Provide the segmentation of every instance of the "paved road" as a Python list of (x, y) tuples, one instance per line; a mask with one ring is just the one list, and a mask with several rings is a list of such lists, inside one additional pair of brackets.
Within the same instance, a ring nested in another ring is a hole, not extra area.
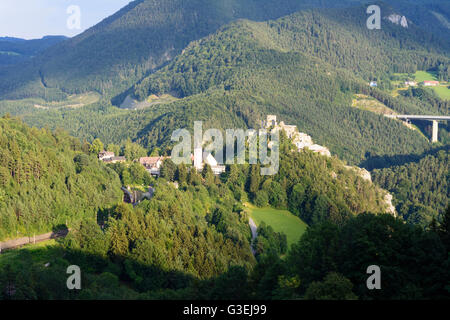
[(254, 256), (256, 252), (253, 246), (253, 243), (255, 239), (256, 239), (258, 234), (257, 233), (257, 227), (253, 219), (251, 218), (249, 218), (249, 224), (251, 229), (252, 235), (252, 252)]
[(1, 254), (3, 250), (8, 250), (18, 248), (24, 245), (42, 242), (47, 240), (60, 238), (66, 236), (70, 230), (71, 229), (67, 230), (63, 230), (55, 232), (51, 232), (44, 234), (36, 235), (32, 237), (24, 237), (3, 242), (0, 242), (0, 254)]

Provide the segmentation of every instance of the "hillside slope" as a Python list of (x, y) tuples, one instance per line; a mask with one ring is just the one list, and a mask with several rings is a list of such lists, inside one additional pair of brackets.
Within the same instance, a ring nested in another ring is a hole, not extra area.
[(266, 0), (261, 1), (251, 0), (238, 1), (234, 0), (222, 0), (212, 2), (208, 0), (135, 0), (119, 11), (83, 33), (40, 55), (31, 62), (17, 67), (0, 70), (0, 77), (8, 82), (0, 81), (0, 95), (8, 98), (26, 97), (44, 94), (46, 89), (57, 88), (51, 98), (62, 98), (60, 90), (69, 93), (95, 90), (104, 93), (112, 91), (117, 93), (129, 87), (148, 72), (160, 66), (175, 56), (191, 41), (205, 36), (213, 32), (220, 26), (238, 18), (248, 18), (258, 20), (279, 17), (297, 10), (304, 5), (292, 0), (283, 0), (275, 5), (272, 1)]
[[(275, 2), (271, 0), (194, 0), (136, 0), (105, 20), (81, 34), (41, 54), (30, 62), (13, 67), (0, 69), (0, 98), (17, 98), (40, 96), (51, 100), (65, 98), (64, 93), (71, 94), (94, 90), (109, 96), (121, 93), (147, 74), (160, 67), (177, 55), (190, 42), (213, 33), (221, 26), (237, 19), (244, 18), (257, 21), (277, 18), (303, 9), (319, 7), (325, 8), (358, 6), (365, 1), (359, 0), (346, 0), (342, 1), (324, 0), (319, 2), (311, 0), (282, 0)], [(367, 17), (364, 8), (360, 7), (359, 15), (364, 19)], [(435, 8), (440, 13), (446, 13)]]
[[(39, 127), (64, 127), (77, 137), (92, 140), (97, 137), (106, 143), (120, 143), (129, 138), (151, 149), (158, 147), (170, 147), (170, 136), (175, 129), (192, 127), (194, 120), (203, 120), (205, 127), (226, 128), (258, 127), (267, 114), (276, 114), (287, 123), (294, 124), (320, 144), (329, 147), (333, 153), (353, 164), (365, 163), (368, 168), (370, 158), (424, 153), (430, 146), (426, 138), (418, 132), (410, 130), (400, 122), (351, 107), (354, 94), (371, 95), (399, 113), (416, 113), (445, 114), (445, 107), (400, 96), (393, 98), (388, 92), (368, 87), (367, 80), (376, 77), (382, 77), (395, 70), (406, 72), (434, 66), (438, 63), (449, 61), (449, 54), (444, 45), (416, 28), (404, 29), (398, 25), (388, 24), (380, 31), (372, 32), (366, 29), (364, 15), (360, 15), (360, 8), (340, 10), (320, 10), (302, 11), (274, 21), (260, 22), (241, 20), (222, 27), (214, 34), (193, 42), (179, 55), (166, 65), (136, 84), (130, 91), (138, 99), (147, 100), (149, 96), (171, 95), (180, 98), (161, 104), (155, 104), (141, 110), (119, 110), (102, 103), (84, 109), (54, 111), (36, 110), (23, 116), (26, 122)], [(435, 45), (428, 47), (427, 42)]]
[(39, 53), (52, 46), (58, 43), (67, 39), (66, 37), (62, 36), (48, 36), (41, 39), (27, 40), (16, 38), (0, 37), (0, 66), (16, 64), (27, 60), (33, 57)]
[(397, 210), (404, 219), (410, 223), (426, 226), (430, 224), (433, 218), (440, 222), (449, 204), (448, 200), (450, 195), (449, 180), (450, 149), (448, 146), (442, 149), (426, 155), (421, 158), (398, 166), (373, 171), (374, 182), (393, 193)]
[(97, 211), (103, 208), (107, 208), (121, 200), (122, 196), (120, 180), (113, 170), (107, 168), (97, 160), (95, 156), (89, 157), (81, 151), (81, 145), (78, 139), (70, 137), (67, 133), (59, 131), (53, 133), (45, 129), (30, 128), (16, 119), (0, 118), (0, 240), (11, 237), (26, 236), (51, 231), (54, 226), (78, 222), (84, 219), (95, 219)]
[[(150, 134), (140, 133), (144, 143), (152, 144), (170, 133), (171, 123), (176, 122), (189, 127), (194, 120), (204, 120), (209, 125), (215, 125), (228, 112), (241, 119), (249, 126), (257, 127), (266, 114), (277, 114), (288, 123), (296, 124), (320, 143), (328, 146), (342, 158), (357, 163), (367, 157), (367, 153), (378, 154), (406, 154), (427, 149), (427, 142), (416, 133), (408, 130), (398, 122), (388, 120), (383, 117), (351, 108), (352, 93), (368, 92), (383, 96), (383, 91), (370, 89), (360, 78), (375, 76), (394, 68), (408, 69), (430, 60), (426, 49), (408, 49), (408, 38), (401, 40), (388, 38), (387, 33), (396, 32), (407, 37), (406, 32), (395, 26), (378, 35), (370, 35), (364, 27), (356, 27), (348, 24), (350, 17), (337, 22), (338, 11), (334, 14), (313, 11), (299, 13), (274, 21), (263, 23), (241, 21), (223, 28), (216, 34), (191, 44), (184, 52), (165, 67), (145, 79), (133, 88), (136, 98), (144, 99), (151, 94), (159, 95), (169, 93), (185, 99), (157, 109), (161, 115), (149, 128)], [(424, 112), (441, 113), (438, 109), (428, 109), (399, 97), (390, 101), (393, 108), (400, 112), (409, 113)], [(374, 64), (366, 64), (368, 55), (373, 58)], [(437, 59), (448, 59), (445, 55), (436, 55)], [(418, 46), (410, 42), (410, 47)], [(220, 113), (211, 110), (220, 109)], [(327, 50), (331, 45), (335, 48)], [(324, 27), (316, 29), (320, 25)]]

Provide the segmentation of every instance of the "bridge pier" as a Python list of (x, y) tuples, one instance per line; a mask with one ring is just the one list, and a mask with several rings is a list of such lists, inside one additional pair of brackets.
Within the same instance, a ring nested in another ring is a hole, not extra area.
[(406, 120), (407, 122), (413, 120), (423, 120), (432, 121), (433, 125), (432, 126), (432, 135), (431, 142), (433, 143), (437, 143), (438, 141), (438, 125), (439, 127), (438, 121), (450, 121), (450, 116), (446, 116), (426, 115), (386, 115), (387, 117), (397, 119)]
[(438, 121), (436, 120), (431, 121), (433, 122), (432, 135), (432, 141), (430, 142), (434, 143), (437, 143), (438, 141)]

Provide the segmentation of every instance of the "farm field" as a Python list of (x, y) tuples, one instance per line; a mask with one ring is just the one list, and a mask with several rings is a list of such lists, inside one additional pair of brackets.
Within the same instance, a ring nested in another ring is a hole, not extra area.
[(307, 224), (287, 210), (282, 210), (271, 208), (272, 207), (259, 208), (247, 203), (246, 205), (247, 211), (249, 215), (255, 222), (257, 226), (262, 222), (264, 222), (269, 225), (277, 232), (281, 232), (286, 234), (289, 248), (293, 243), (297, 243), (306, 230)]
[[(435, 72), (423, 71), (417, 71), (414, 75), (415, 81), (419, 84), (424, 81), (438, 81), (437, 75)], [(446, 100), (450, 99), (450, 83), (441, 82), (440, 86), (435, 87), (431, 87), (440, 98)], [(398, 92), (402, 90), (406, 90), (406, 87), (402, 87), (396, 89), (392, 91), (393, 96), (398, 96)], [(404, 80), (409, 76), (405, 73), (397, 73), (393, 75), (395, 75), (402, 78), (406, 78)], [(404, 81), (392, 81), (392, 84), (398, 85)]]
[(445, 100), (449, 100), (450, 98), (450, 87), (449, 89), (450, 83), (448, 86), (444, 86), (436, 87), (434, 89), (435, 91), (439, 96), (440, 97)]

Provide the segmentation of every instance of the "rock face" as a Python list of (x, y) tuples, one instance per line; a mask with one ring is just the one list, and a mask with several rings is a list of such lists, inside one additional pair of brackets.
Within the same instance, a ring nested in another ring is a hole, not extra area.
[[(386, 209), (385, 213), (386, 213), (390, 214), (397, 218), (397, 213), (395, 207), (392, 202), (393, 198), (391, 194), (386, 192), (385, 196), (384, 197), (384, 202), (386, 205)], [(355, 171), (360, 177), (369, 182), (372, 183), (372, 180), (370, 172), (368, 170), (354, 166), (345, 166), (346, 169)]]
[(408, 28), (408, 24), (407, 20), (405, 16), (404, 15), (401, 19), (400, 23), (402, 27), (407, 28)]
[[(268, 129), (272, 128), (272, 132), (284, 131), (289, 139), (291, 139), (293, 143), (297, 148), (299, 152), (306, 148), (313, 152), (320, 154), (324, 156), (331, 157), (331, 153), (328, 148), (313, 143), (312, 137), (305, 133), (299, 132), (297, 126), (293, 125), (286, 125), (282, 120), (278, 125), (276, 115), (268, 115), (267, 120), (262, 122), (262, 127)], [(270, 144), (268, 148), (271, 148)]]
[(384, 198), (385, 202), (387, 206), (386, 214), (387, 213), (391, 214), (395, 217), (397, 217), (396, 209), (395, 208), (392, 203), (393, 197), (390, 193), (387, 193)]
[(408, 24), (407, 19), (405, 16), (401, 16), (397, 14), (392, 14), (388, 16), (387, 19), (394, 24), (402, 26), (404, 28), (408, 28)]
[(371, 175), (369, 171), (363, 168), (358, 167), (354, 166), (345, 166), (346, 169), (355, 171), (361, 178), (367, 181), (372, 182), (372, 180)]
[[(278, 125), (276, 115), (269, 115), (266, 120), (261, 122), (262, 127), (266, 129), (270, 129), (274, 132), (284, 131), (289, 139), (296, 145), (298, 152), (307, 149), (325, 156), (330, 157), (332, 156), (328, 148), (318, 145), (313, 143), (312, 137), (305, 133), (299, 132), (297, 126), (293, 125), (286, 125), (282, 120)], [(370, 183), (372, 183), (371, 173), (366, 169), (355, 166), (345, 166), (346, 169), (355, 171), (361, 178)], [(394, 216), (397, 217), (396, 210), (392, 203), (393, 197), (391, 194), (386, 192), (384, 199), (387, 208), (385, 212)], [(394, 24), (397, 20), (397, 24), (402, 23), (403, 18), (407, 26), (406, 18), (398, 15), (394, 15), (396, 16), (391, 18)], [(333, 179), (337, 179), (337, 174), (333, 171), (331, 175)], [(268, 148), (271, 148), (270, 143)]]

